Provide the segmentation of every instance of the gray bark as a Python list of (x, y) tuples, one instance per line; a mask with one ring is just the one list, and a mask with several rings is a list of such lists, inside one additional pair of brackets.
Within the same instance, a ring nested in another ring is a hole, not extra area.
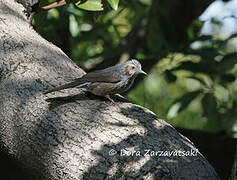
[[(76, 88), (43, 96), (42, 91), (67, 82), (76, 77), (81, 76), (85, 72), (78, 67), (58, 48), (41, 37), (28, 24), (24, 12), (24, 7), (13, 0), (0, 0), (0, 135), (1, 145), (16, 159), (20, 162), (21, 166), (30, 171), (40, 179), (50, 179), (54, 180), (65, 179), (69, 180), (80, 179), (103, 179), (107, 178), (116, 179), (205, 179), (219, 179), (217, 174), (208, 162), (188, 139), (177, 132), (173, 127), (162, 120), (157, 118), (154, 113), (144, 108), (131, 103), (117, 102), (113, 105), (108, 101), (91, 96)], [(185, 156), (171, 155), (159, 156), (161, 151), (165, 152), (178, 151), (196, 151), (193, 155)], [(158, 152), (155, 156), (150, 152), (148, 156), (144, 155), (146, 150)], [(125, 152), (137, 152), (128, 156), (120, 153)]]

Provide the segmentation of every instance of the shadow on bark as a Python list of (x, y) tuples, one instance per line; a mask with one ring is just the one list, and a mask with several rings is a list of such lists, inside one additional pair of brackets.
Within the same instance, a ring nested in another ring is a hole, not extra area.
[[(60, 97), (55, 97), (46, 99), (47, 102), (50, 102), (49, 108), (50, 110), (58, 106), (69, 103), (74, 102), (80, 101), (95, 100), (99, 100), (105, 103), (112, 104), (114, 104), (105, 97), (97, 96), (92, 94), (92, 93), (85, 91), (86, 92), (82, 92), (79, 94), (66, 96)], [(112, 95), (111, 97), (114, 101), (115, 102), (130, 102), (127, 99), (120, 97), (116, 95)]]
[[(142, 108), (135, 106), (125, 109), (121, 108), (121, 113), (130, 118), (138, 120), (138, 124), (135, 126), (143, 126), (146, 132), (147, 132), (145, 136), (135, 133), (115, 144), (106, 144), (98, 151), (91, 152), (100, 159), (97, 165), (93, 166), (84, 174), (83, 179), (87, 180), (95, 177), (116, 179), (123, 177), (128, 178), (150, 178), (152, 177), (156, 179), (172, 179), (187, 178), (185, 171), (190, 171), (190, 174), (195, 174), (196, 169), (189, 169), (189, 164), (193, 163), (198, 165), (201, 162), (207, 161), (195, 150), (190, 148), (192, 143), (174, 130), (171, 126), (164, 126), (164, 128), (160, 128), (153, 124), (157, 119), (155, 115), (145, 111)], [(174, 150), (174, 149), (188, 152), (192, 152), (189, 157), (183, 156), (182, 157), (178, 156), (160, 155), (163, 153)], [(198, 177), (200, 177), (206, 173), (206, 169), (208, 168), (211, 176), (206, 178), (214, 179), (212, 172), (212, 167), (208, 166), (205, 167), (204, 162), (202, 167), (200, 167)], [(131, 126), (129, 124), (119, 123), (110, 125), (123, 128)], [(134, 168), (130, 169), (126, 169), (128, 164), (134, 164)], [(171, 137), (168, 139), (164, 137)]]
[[(45, 71), (50, 73), (56, 68), (63, 68), (68, 69), (69, 67), (58, 61), (58, 65), (53, 62), (43, 60), (42, 61), (22, 62), (14, 68), (14, 73), (19, 73), (21, 77), (20, 81), (15, 75), (12, 80), (3, 78), (3, 90), (18, 99), (19, 104), (14, 105), (12, 108), (17, 110), (11, 120), (14, 131), (16, 134), (14, 142), (22, 144), (16, 144), (17, 154), (18, 158), (30, 167), (31, 162), (37, 162), (38, 169), (47, 174), (54, 174), (49, 170), (57, 169), (57, 161), (54, 150), (60, 145), (64, 146), (68, 142), (65, 139), (73, 140), (80, 145), (79, 137), (83, 137), (89, 134), (88, 129), (100, 125), (98, 121), (103, 120), (104, 111), (111, 106), (111, 102), (91, 95), (81, 94), (64, 97), (49, 98), (47, 102), (45, 101), (48, 96), (44, 96), (41, 92), (48, 86), (57, 86), (59, 82), (63, 83), (64, 79), (57, 74), (61, 79), (56, 79), (52, 82), (48, 77), (54, 79), (54, 77), (48, 75)], [(195, 163), (195, 159), (206, 161), (199, 153), (196, 157), (165, 157), (151, 156), (145, 157), (146, 150), (151, 150), (155, 152), (173, 150), (179, 147), (183, 150), (190, 150), (189, 144), (191, 143), (166, 124), (163, 129), (155, 125), (157, 119), (155, 115), (136, 106), (126, 109), (122, 107), (120, 113), (125, 116), (138, 121), (136, 126), (142, 127), (147, 134), (141, 135), (134, 130), (134, 134), (130, 135), (123, 139), (118, 143), (103, 145), (100, 151), (91, 151), (94, 156), (99, 157), (99, 161), (97, 165), (91, 167), (84, 175), (84, 179), (90, 179), (98, 176), (105, 177), (109, 176), (114, 179), (121, 177), (129, 177), (140, 178), (144, 176), (153, 176), (157, 178), (169, 178), (175, 176), (183, 177), (184, 171), (190, 170), (189, 163)], [(31, 70), (31, 78), (24, 74), (30, 66), (24, 66), (24, 63), (33, 63), (37, 69)], [(140, 151), (140, 155), (129, 156), (120, 154), (124, 151), (130, 152), (132, 148), (135, 151)], [(130, 127), (129, 124), (114, 123), (109, 125), (119, 128)], [(32, 121), (31, 127), (26, 126), (19, 128), (22, 122), (26, 122), (27, 120)], [(130, 169), (126, 169), (127, 164), (134, 164), (135, 168)], [(78, 122), (78, 124), (70, 127), (69, 122)], [(116, 150), (116, 155), (109, 155), (111, 150)], [(199, 175), (205, 174), (206, 170), (201, 169)], [(70, 70), (67, 75), (74, 77)], [(62, 166), (61, 171), (65, 170), (67, 168)], [(203, 169), (208, 168), (203, 164)], [(62, 73), (68, 73), (65, 69)], [(39, 68), (46, 70), (42, 72)], [(47, 52), (47, 48), (42, 46)], [(79, 123), (83, 118), (83, 123)], [(69, 113), (74, 114), (72, 117)], [(196, 172), (189, 172), (193, 174)], [(26, 142), (22, 139), (25, 138)]]

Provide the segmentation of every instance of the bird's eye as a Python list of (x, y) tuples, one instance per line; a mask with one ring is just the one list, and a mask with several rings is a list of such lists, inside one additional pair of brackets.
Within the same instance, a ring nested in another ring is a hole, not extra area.
[(134, 65), (133, 67), (132, 65), (131, 69), (135, 69)]

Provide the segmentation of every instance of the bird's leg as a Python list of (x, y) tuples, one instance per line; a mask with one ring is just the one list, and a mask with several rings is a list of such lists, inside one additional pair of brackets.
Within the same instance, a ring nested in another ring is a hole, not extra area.
[(113, 103), (114, 103), (114, 100), (110, 98), (110, 95), (105, 95), (105, 97)]
[(117, 93), (118, 94), (114, 94), (117, 96), (123, 99), (127, 99), (121, 95)]

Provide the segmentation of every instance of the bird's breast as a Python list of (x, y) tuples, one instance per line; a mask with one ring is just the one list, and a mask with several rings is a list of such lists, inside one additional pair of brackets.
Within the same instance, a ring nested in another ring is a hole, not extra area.
[(104, 96), (110, 94), (110, 92), (114, 91), (114, 90), (116, 87), (116, 83), (106, 83), (94, 82), (96, 83), (91, 83), (91, 84), (88, 89), (90, 92), (96, 95), (100, 96)]
[(131, 86), (133, 84), (134, 78), (128, 78), (116, 83), (109, 83), (99, 82), (91, 83), (88, 88), (89, 91), (94, 94), (99, 96), (103, 96), (111, 94), (121, 93), (127, 91)]
[(121, 92), (124, 92), (128, 90), (130, 88), (131, 88), (132, 85), (134, 81), (135, 77), (134, 75), (133, 77), (131, 77), (125, 80), (125, 84), (124, 82), (122, 89), (123, 91)]

